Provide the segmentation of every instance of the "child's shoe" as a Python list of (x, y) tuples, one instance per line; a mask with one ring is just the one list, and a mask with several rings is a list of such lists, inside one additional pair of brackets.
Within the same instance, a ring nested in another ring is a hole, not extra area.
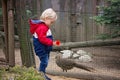
[(42, 76), (46, 79), (44, 80), (53, 80), (49, 78), (45, 73), (41, 71)]
[(47, 76), (45, 74), (46, 80), (52, 80)]

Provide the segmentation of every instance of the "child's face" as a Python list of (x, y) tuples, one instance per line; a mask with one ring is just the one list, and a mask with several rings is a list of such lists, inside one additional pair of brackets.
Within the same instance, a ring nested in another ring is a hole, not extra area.
[(55, 19), (46, 18), (45, 20), (45, 24), (49, 26), (53, 24), (55, 21)]

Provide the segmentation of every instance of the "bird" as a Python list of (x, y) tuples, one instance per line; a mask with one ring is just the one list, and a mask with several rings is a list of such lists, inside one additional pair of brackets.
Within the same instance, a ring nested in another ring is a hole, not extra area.
[(64, 71), (62, 72), (66, 71), (67, 73), (67, 70), (70, 70), (74, 68), (74, 67), (78, 68), (91, 72), (94, 70), (92, 67), (90, 67), (80, 64), (76, 62), (72, 59), (70, 59), (62, 58), (61, 55), (56, 55), (55, 59), (57, 59), (55, 61), (58, 67), (59, 67)]

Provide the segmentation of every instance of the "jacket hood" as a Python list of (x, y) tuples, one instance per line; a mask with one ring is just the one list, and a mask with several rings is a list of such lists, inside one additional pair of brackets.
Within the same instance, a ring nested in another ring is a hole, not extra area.
[(33, 34), (34, 34), (35, 31), (39, 25), (40, 24), (43, 22), (40, 20), (35, 20), (31, 19), (29, 20), (30, 28), (30, 33)]

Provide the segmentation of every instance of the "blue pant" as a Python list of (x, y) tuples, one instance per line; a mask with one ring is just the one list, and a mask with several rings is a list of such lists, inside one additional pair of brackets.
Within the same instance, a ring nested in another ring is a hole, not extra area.
[(44, 72), (45, 73), (46, 73), (46, 69), (48, 65), (49, 57), (49, 52), (47, 53), (43, 56), (40, 56), (38, 55), (40, 61), (39, 70), (40, 71)]

